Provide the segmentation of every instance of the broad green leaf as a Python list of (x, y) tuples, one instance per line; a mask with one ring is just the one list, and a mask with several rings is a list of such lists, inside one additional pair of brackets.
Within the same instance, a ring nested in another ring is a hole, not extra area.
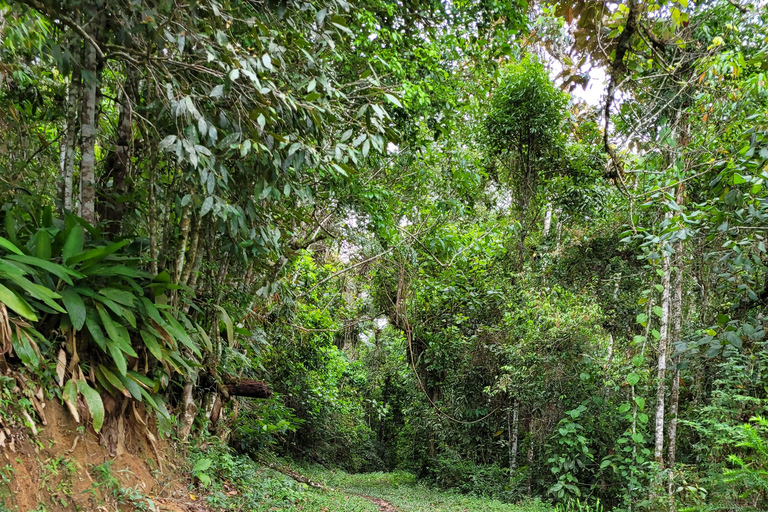
[(4, 248), (9, 251), (17, 255), (23, 256), (25, 254), (17, 246), (10, 241), (5, 238), (0, 237), (0, 247)]
[(97, 366), (97, 370), (101, 372), (109, 383), (126, 397), (130, 397), (131, 394), (118, 376), (113, 373), (110, 369), (103, 365)]
[(93, 249), (71, 257), (65, 263), (70, 266), (80, 262), (93, 263), (97, 262), (107, 257), (130, 243), (130, 240), (122, 240), (124, 241), (112, 243), (106, 246)]
[(106, 310), (100, 304), (96, 304), (96, 306), (101, 322), (105, 329), (109, 339), (124, 352), (130, 356), (137, 357), (136, 353), (131, 346), (130, 335), (123, 325), (114, 321)]
[(171, 313), (165, 312), (164, 316), (167, 322), (166, 328), (172, 336), (190, 349), (193, 353), (199, 357), (202, 356), (198, 346), (190, 339), (185, 330), (178, 322)]
[(218, 305), (214, 305), (219, 312), (219, 316), (224, 323), (226, 327), (228, 343), (230, 348), (234, 347), (235, 340), (234, 336), (233, 327), (233, 323), (230, 317), (224, 308)]
[(653, 311), (657, 316), (661, 318), (663, 315), (663, 309), (659, 306), (653, 306)]
[(640, 376), (634, 373), (629, 373), (631, 374), (628, 374), (626, 379), (628, 384), (632, 386), (636, 385), (639, 381), (640, 380)]
[(140, 334), (143, 340), (145, 345), (149, 351), (154, 357), (160, 361), (163, 361), (162, 349), (159, 344), (154, 334), (145, 329), (141, 329)]
[(402, 104), (398, 98), (391, 94), (385, 93), (385, 96), (388, 101), (394, 105), (400, 108), (403, 108)]
[(202, 472), (207, 470), (211, 467), (212, 463), (211, 459), (205, 458), (198, 460), (197, 462), (193, 468), (192, 471), (196, 473), (198, 472)]
[(86, 326), (94, 341), (106, 354), (107, 348), (106, 339), (98, 319), (91, 309), (86, 315)]
[(135, 371), (129, 370), (127, 377), (132, 379), (149, 391), (153, 390), (155, 387), (155, 382), (147, 376)]
[(35, 245), (35, 255), (36, 257), (47, 261), (51, 259), (51, 239), (50, 235), (46, 229), (39, 229), (34, 237)]
[(24, 256), (10, 255), (6, 258), (10, 260), (17, 261), (24, 264), (37, 267), (47, 271), (52, 274), (58, 277), (67, 283), (73, 285), (72, 280), (70, 276), (80, 278), (84, 277), (82, 273), (77, 272), (58, 264), (31, 256)]
[(61, 313), (66, 313), (65, 309), (53, 299), (60, 299), (61, 296), (44, 286), (32, 282), (23, 277), (11, 275), (9, 279), (18, 286), (25, 290), (28, 294), (37, 299), (42, 301), (51, 308)]
[(24, 318), (33, 322), (37, 322), (38, 318), (36, 314), (28, 303), (20, 296), (15, 292), (1, 284), (0, 285), (0, 301), (10, 309)]
[(83, 396), (93, 419), (93, 426), (95, 431), (99, 433), (104, 421), (104, 406), (100, 395), (83, 380), (77, 380), (77, 389)]
[(99, 290), (98, 294), (99, 293), (112, 300), (116, 302), (129, 307), (133, 307), (135, 305), (136, 297), (134, 294), (128, 291), (115, 288), (108, 287)]
[(142, 396), (141, 392), (140, 387), (135, 380), (131, 378), (128, 374), (124, 375), (118, 375), (118, 377), (122, 383), (128, 390), (135, 400), (142, 401)]
[(86, 319), (86, 308), (83, 300), (80, 295), (70, 288), (66, 288), (60, 292), (62, 301), (74, 327), (78, 331), (82, 329)]
[(65, 265), (69, 259), (74, 255), (82, 253), (83, 249), (83, 230), (79, 225), (75, 225), (71, 229), (62, 249), (62, 261)]
[(81, 422), (77, 406), (77, 395), (78, 397), (77, 387), (74, 379), (70, 379), (65, 385), (62, 391), (62, 398), (76, 422), (77, 423)]
[(127, 372), (127, 361), (123, 352), (118, 345), (111, 340), (106, 338), (106, 343), (107, 349), (113, 360), (120, 374), (125, 375)]

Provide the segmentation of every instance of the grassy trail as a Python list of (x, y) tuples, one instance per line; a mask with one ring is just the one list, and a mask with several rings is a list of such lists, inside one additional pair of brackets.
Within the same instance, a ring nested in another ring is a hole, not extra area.
[[(414, 476), (405, 472), (352, 474), (339, 471), (315, 470), (308, 472), (307, 476), (332, 488), (333, 492), (350, 497), (368, 499), (373, 511), (386, 512), (461, 512), (476, 511), (499, 512), (552, 512), (550, 507), (540, 503), (534, 503), (526, 505), (516, 505), (503, 503), (496, 500), (474, 497), (432, 489), (417, 483)], [(319, 493), (323, 491), (312, 491)]]

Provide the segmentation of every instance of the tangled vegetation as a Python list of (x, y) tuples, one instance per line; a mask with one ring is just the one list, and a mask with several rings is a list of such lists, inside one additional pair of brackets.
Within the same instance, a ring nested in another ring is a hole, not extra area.
[[(123, 416), (151, 412), (145, 434), (187, 443), (194, 484), (212, 507), (258, 509), (312, 501), (298, 485), (259, 480), (258, 465), (291, 460), (324, 481), (419, 511), (408, 497), (386, 489), (402, 484), (425, 501), (445, 499), (435, 488), (467, 495), (446, 507), (529, 505), (530, 510), (765, 510), (768, 506), (768, 381), (766, 342), (768, 181), (768, 12), (764, 4), (729, 0), (503, 1), (204, 0), (185, 5), (171, 0), (0, 0), (0, 451), (11, 431), (45, 423), (45, 401), (60, 400), (76, 421), (110, 439), (124, 435)], [(273, 394), (265, 399), (239, 398), (232, 390), (245, 380), (267, 381)], [(349, 509), (371, 509), (371, 502), (353, 497)], [(316, 505), (325, 508), (342, 495), (327, 494)]]

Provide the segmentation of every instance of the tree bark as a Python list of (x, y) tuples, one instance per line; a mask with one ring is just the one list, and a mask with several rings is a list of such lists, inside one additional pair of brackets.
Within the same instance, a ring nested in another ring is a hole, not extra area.
[(247, 379), (225, 385), (230, 396), (236, 396), (256, 398), (269, 398), (272, 396), (272, 392), (269, 387), (268, 383), (261, 381)]
[(78, 115), (78, 95), (82, 94), (81, 90), (80, 69), (75, 69), (67, 89), (67, 108), (63, 130), (63, 135), (60, 141), (60, 182), (59, 187), (60, 213), (73, 210), (73, 183), (75, 152), (75, 146), (77, 141)]
[(509, 438), (509, 462), (510, 478), (513, 477), (517, 469), (517, 456), (519, 437), (519, 401), (514, 399), (512, 408), (508, 408), (507, 415)]
[(197, 410), (193, 395), (194, 385), (191, 379), (188, 379), (184, 388), (182, 402), (182, 408), (181, 427), (179, 431), (179, 436), (182, 442), (184, 442), (188, 439)]
[(551, 226), (551, 222), (553, 211), (552, 203), (548, 203), (546, 206), (546, 209), (542, 234), (543, 239), (547, 237), (550, 231)]
[(92, 45), (85, 43), (85, 51), (84, 68), (86, 73), (82, 89), (83, 93), (81, 119), (81, 154), (80, 177), (80, 203), (79, 207), (80, 217), (91, 224), (95, 224), (95, 145), (97, 129), (96, 109), (97, 105), (97, 89), (100, 79), (96, 52)]
[(128, 192), (128, 179), (130, 175), (133, 143), (133, 113), (134, 107), (132, 97), (135, 92), (135, 71), (128, 70), (126, 80), (119, 105), (118, 122), (116, 130), (116, 138), (113, 157), (110, 161), (111, 165), (107, 172), (112, 181), (109, 201), (104, 204), (104, 216), (110, 221), (107, 228), (114, 235), (120, 234), (125, 207), (125, 197)]
[(189, 237), (191, 222), (191, 208), (188, 206), (183, 207), (180, 222), (180, 227), (181, 241), (176, 260), (175, 273), (176, 282), (181, 283)]
[[(670, 280), (670, 268), (669, 255), (665, 253), (662, 257), (663, 281), (662, 303), (661, 307), (662, 311), (660, 326), (660, 336), (658, 348), (657, 389), (655, 423), (655, 445), (654, 458), (663, 468), (664, 422), (666, 385), (667, 351), (669, 339)], [(665, 215), (666, 220), (671, 219), (671, 215), (668, 211)]]
[[(671, 339), (673, 343), (679, 342), (682, 338), (683, 309), (682, 298), (683, 257), (684, 245), (682, 240), (678, 240), (675, 244), (675, 256), (674, 263), (675, 269), (674, 290), (671, 304), (672, 316), (672, 332)], [(680, 371), (679, 367), (680, 357), (674, 359), (675, 367), (671, 388), (668, 433), (668, 457), (667, 464), (669, 468), (673, 470), (676, 460), (676, 440), (679, 404)], [(670, 510), (675, 509), (672, 500), (674, 488), (673, 475), (670, 471), (668, 491), (670, 498)], [(683, 204), (683, 189), (681, 185), (676, 199), (678, 204)]]

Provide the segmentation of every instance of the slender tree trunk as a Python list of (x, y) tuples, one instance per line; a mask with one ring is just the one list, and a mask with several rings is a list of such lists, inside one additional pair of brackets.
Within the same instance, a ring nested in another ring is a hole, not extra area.
[(182, 442), (186, 442), (189, 436), (197, 410), (197, 406), (195, 403), (193, 393), (194, 389), (194, 385), (191, 379), (187, 379), (183, 392), (182, 401), (182, 415), (179, 436)]
[(548, 203), (546, 206), (546, 209), (542, 234), (542, 238), (546, 238), (550, 232), (553, 209), (552, 203)]
[(83, 93), (81, 117), (81, 154), (80, 177), (80, 216), (90, 224), (95, 224), (95, 145), (97, 129), (96, 109), (97, 97), (97, 88), (99, 83), (97, 55), (93, 46), (85, 42), (85, 51), (84, 68), (87, 73), (83, 85)]
[(190, 206), (182, 207), (182, 213), (180, 221), (180, 229), (181, 241), (176, 260), (175, 271), (176, 282), (181, 283), (188, 243), (190, 230), (192, 213)]
[[(684, 245), (682, 240), (678, 240), (675, 245), (675, 253), (674, 264), (676, 272), (675, 274), (673, 295), (671, 303), (672, 319), (671, 339), (674, 344), (682, 340), (683, 304), (682, 283), (684, 259)], [(674, 359), (675, 365), (670, 396), (670, 418), (668, 428), (668, 467), (673, 470), (676, 460), (676, 440), (679, 405), (679, 390), (680, 380), (679, 357)], [(671, 498), (674, 490), (672, 470), (670, 472), (670, 478), (668, 492)], [(678, 192), (677, 203), (682, 205), (683, 199), (683, 190), (681, 185)], [(674, 510), (674, 503), (670, 501), (670, 509)]]
[(196, 263), (197, 255), (199, 248), (200, 235), (202, 220), (198, 218), (193, 225), (189, 242), (189, 254), (184, 265), (181, 275), (180, 284), (188, 284), (190, 279), (191, 274)]
[(148, 212), (149, 245), (150, 259), (150, 268), (153, 275), (158, 275), (158, 268), (157, 221), (157, 203), (155, 187), (156, 175), (156, 159), (155, 155), (158, 148), (152, 148), (153, 155), (150, 166), (149, 173), (149, 189)]
[(78, 131), (78, 96), (82, 94), (81, 90), (80, 69), (75, 69), (68, 85), (66, 98), (67, 106), (63, 136), (60, 140), (60, 179), (59, 190), (60, 208), (59, 212), (72, 211), (73, 207), (73, 182), (76, 140)]
[[(664, 253), (662, 257), (663, 282), (662, 303), (661, 307), (662, 313), (660, 325), (660, 337), (658, 347), (657, 388), (655, 423), (655, 446), (654, 457), (661, 467), (663, 466), (664, 424), (666, 384), (667, 352), (669, 340), (670, 278), (670, 268), (669, 255)], [(665, 219), (671, 218), (671, 214), (667, 212)]]
[(133, 112), (134, 108), (132, 96), (135, 90), (135, 72), (128, 70), (127, 77), (122, 96), (122, 100), (119, 105), (118, 123), (116, 131), (116, 139), (114, 151), (114, 163), (110, 171), (112, 179), (112, 192), (113, 209), (108, 211), (111, 222), (110, 229), (113, 234), (120, 233), (125, 207), (125, 196), (128, 191), (128, 179), (130, 175), (133, 144)]
[(509, 438), (509, 463), (510, 477), (512, 479), (517, 469), (517, 455), (519, 439), (519, 400), (515, 397), (512, 407), (507, 409), (507, 415)]

